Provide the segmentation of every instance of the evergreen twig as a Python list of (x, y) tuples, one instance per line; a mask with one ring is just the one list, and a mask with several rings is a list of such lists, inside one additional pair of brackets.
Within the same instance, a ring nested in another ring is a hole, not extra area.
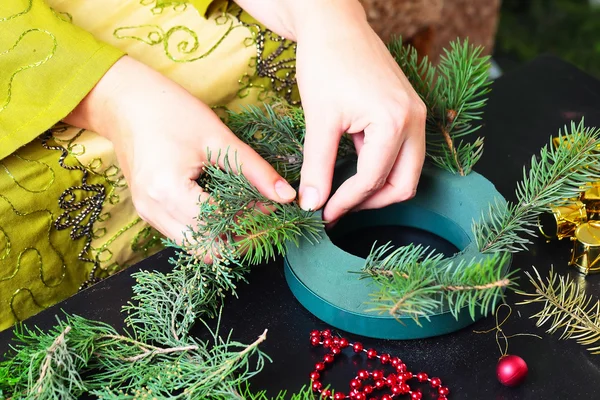
[(481, 55), (483, 49), (469, 44), (468, 40), (452, 42), (449, 50), (445, 49), (438, 66), (434, 66), (425, 56), (420, 60), (415, 47), (403, 45), (401, 38), (395, 38), (388, 46), (390, 51), (427, 107), (427, 154), (434, 163), (443, 169), (462, 175), (468, 175), (483, 153), (483, 138), (478, 138), (471, 142), (464, 141), (463, 138), (476, 132), (481, 126), (476, 123), (481, 119), (482, 109), (488, 99), (484, 96), (490, 91), (491, 82), (488, 75), (489, 65), (489, 57)]
[(471, 317), (475, 318), (477, 312), (485, 314), (491, 311), (502, 297), (505, 289), (514, 285), (514, 272), (502, 272), (510, 256), (506, 253), (498, 253), (480, 260), (462, 261), (458, 264), (450, 260), (443, 260), (443, 256), (421, 246), (408, 245), (398, 248), (390, 253), (390, 245), (384, 245), (372, 251), (363, 268), (363, 277), (372, 277), (380, 289), (373, 294), (370, 303), (374, 306), (370, 311), (386, 312), (395, 317), (409, 316), (420, 326), (420, 317), (428, 320), (431, 315), (448, 309), (456, 319), (463, 308), (467, 305)]
[(542, 306), (541, 310), (529, 318), (537, 319), (536, 326), (548, 325), (547, 332), (551, 334), (562, 331), (560, 338), (565, 339), (573, 338), (579, 343), (587, 347), (592, 354), (600, 354), (600, 345), (593, 346), (600, 338), (600, 301), (586, 294), (584, 289), (568, 278), (559, 276), (551, 269), (547, 278), (543, 279), (534, 267), (534, 275), (526, 272), (527, 276), (534, 287), (534, 294), (521, 291), (515, 291), (519, 294), (528, 298), (516, 304), (522, 305), (531, 304), (538, 304)]
[(540, 214), (546, 211), (553, 205), (561, 204), (568, 199), (576, 197), (585, 189), (586, 184), (600, 180), (600, 154), (597, 150), (600, 143), (600, 129), (586, 128), (581, 120), (579, 124), (571, 123), (570, 130), (565, 127), (564, 134), (559, 131), (559, 146), (555, 148), (551, 143), (543, 147), (539, 155), (532, 157), (529, 172), (524, 168), (522, 181), (518, 183), (516, 191), (517, 203), (502, 203), (490, 204), (487, 217), (483, 214), (481, 222), (473, 223), (473, 229), (480, 251), (487, 253), (502, 251), (516, 252), (527, 249), (527, 245), (531, 243), (528, 237), (535, 236), (535, 229)]

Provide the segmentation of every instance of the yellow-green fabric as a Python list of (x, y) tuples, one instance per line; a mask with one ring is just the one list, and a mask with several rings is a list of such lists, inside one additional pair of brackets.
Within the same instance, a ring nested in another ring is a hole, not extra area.
[[(0, 4), (0, 331), (75, 293), (90, 277), (103, 278), (137, 262), (161, 249), (160, 235), (137, 215), (126, 183), (110, 142), (94, 132), (56, 123), (72, 110), (120, 56), (128, 54), (174, 80), (218, 112), (251, 104), (258, 106), (276, 96), (298, 101), (295, 79), (295, 45), (268, 31), (233, 3), (222, 0), (39, 0), (2, 0)], [(101, 304), (89, 304), (101, 310)]]
[(63, 16), (54, 12), (41, 0), (5, 0), (0, 3), (0, 92), (2, 98), (0, 105), (0, 160), (21, 146), (29, 142), (69, 113), (93, 87), (117, 59), (123, 55), (122, 51), (97, 41), (89, 34), (74, 26)]

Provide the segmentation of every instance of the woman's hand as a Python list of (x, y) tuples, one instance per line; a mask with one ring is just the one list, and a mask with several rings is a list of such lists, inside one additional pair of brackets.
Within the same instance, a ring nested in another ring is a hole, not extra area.
[[(300, 190), (300, 205), (307, 210), (321, 207), (329, 197), (339, 140), (344, 132), (351, 134), (358, 154), (357, 173), (343, 184), (329, 200), (324, 211), (324, 220), (335, 221), (348, 211), (381, 207), (411, 198), (415, 194), (425, 155), (425, 130), (426, 108), (383, 43), (367, 23), (363, 11), (347, 6), (346, 13), (325, 8), (321, 13), (315, 12), (312, 19), (297, 31), (298, 48), (297, 55), (297, 78), (306, 118), (307, 127)], [(344, 0), (346, 4), (355, 2)]]
[(280, 34), (297, 41), (297, 79), (307, 124), (303, 167), (301, 172), (300, 205), (306, 209), (317, 209), (323, 206), (330, 195), (334, 165), (339, 141), (344, 132), (351, 134), (358, 153), (357, 174), (344, 183), (329, 200), (324, 211), (324, 220), (335, 221), (348, 211), (381, 207), (410, 198), (415, 194), (425, 155), (425, 130), (426, 108), (384, 45), (367, 23), (364, 11), (357, 0), (237, 0), (255, 17)]
[[(154, 70), (128, 57), (124, 57), (114, 65), (92, 91), (65, 120), (72, 125), (92, 130), (110, 139), (114, 146), (120, 166), (130, 187), (134, 204), (141, 217), (169, 238), (181, 243), (188, 226), (195, 226), (199, 211), (198, 202), (208, 198), (196, 182), (201, 173), (204, 163), (213, 161), (219, 150), (227, 150), (232, 154), (236, 152), (244, 174), (266, 197), (279, 202), (290, 202), (297, 196), (294, 190), (273, 168), (248, 146), (242, 142), (226, 127), (212, 110), (181, 87)], [(207, 148), (213, 152), (213, 160), (208, 160)]]

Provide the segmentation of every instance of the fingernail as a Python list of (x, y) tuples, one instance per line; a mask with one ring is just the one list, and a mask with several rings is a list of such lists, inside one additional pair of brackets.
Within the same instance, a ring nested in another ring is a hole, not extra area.
[(317, 189), (310, 187), (305, 187), (301, 192), (299, 203), (301, 208), (305, 210), (316, 210), (317, 206), (319, 202), (319, 195)]
[(291, 200), (295, 198), (296, 196), (296, 192), (286, 181), (280, 180), (275, 183), (275, 190), (278, 196), (283, 200)]

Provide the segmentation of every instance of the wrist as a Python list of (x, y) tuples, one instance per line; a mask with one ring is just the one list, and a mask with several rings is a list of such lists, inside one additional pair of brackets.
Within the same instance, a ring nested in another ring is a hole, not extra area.
[(111, 67), (94, 87), (70, 114), (63, 119), (63, 121), (77, 127), (93, 131), (111, 140), (111, 133), (118, 120), (119, 108), (118, 102), (123, 100), (124, 95), (131, 90), (130, 86), (135, 82), (136, 71), (138, 62), (127, 56), (125, 56), (120, 59)]
[[(302, 37), (313, 36), (325, 30), (327, 34), (331, 34), (334, 30), (338, 32), (352, 30), (361, 29), (369, 26), (365, 10), (358, 0), (310, 0), (306, 2), (294, 2), (294, 19), (291, 25), (294, 30), (294, 35), (297, 41), (302, 41)], [(302, 9), (304, 11), (296, 11)]]

